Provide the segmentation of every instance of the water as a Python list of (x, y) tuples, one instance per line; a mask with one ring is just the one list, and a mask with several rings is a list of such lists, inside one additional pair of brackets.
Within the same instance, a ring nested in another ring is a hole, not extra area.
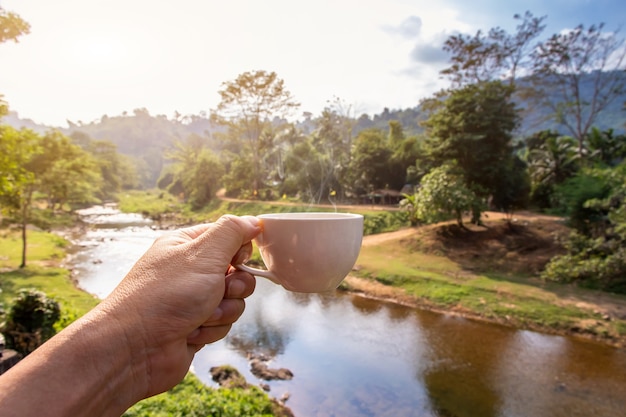
[[(246, 311), (226, 338), (201, 350), (193, 361), (193, 371), (208, 385), (215, 386), (209, 374), (210, 367), (227, 364), (235, 366), (250, 383), (260, 383), (249, 371), (248, 353), (263, 353), (271, 358), (270, 367), (290, 369), (295, 375), (291, 381), (269, 381), (270, 395), (279, 398), (289, 392), (288, 405), (297, 416), (436, 416), (473, 417), (622, 416), (626, 415), (626, 352), (573, 338), (546, 335), (467, 320), (454, 316), (431, 313), (345, 294), (323, 295), (307, 295), (291, 293), (259, 277), (256, 291), (247, 301)], [(88, 231), (81, 240), (82, 245), (73, 262), (80, 287), (101, 297), (105, 297), (161, 232), (151, 229), (150, 224), (139, 218), (110, 213), (114, 228), (106, 228), (106, 219), (98, 216), (97, 227)]]

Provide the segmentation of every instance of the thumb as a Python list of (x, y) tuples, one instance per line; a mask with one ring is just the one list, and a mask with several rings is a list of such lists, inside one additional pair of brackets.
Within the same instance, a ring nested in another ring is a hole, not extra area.
[(240, 249), (247, 244), (261, 232), (261, 224), (258, 218), (251, 216), (245, 216), (241, 217), (230, 215), (225, 215), (221, 217), (206, 230), (190, 242), (199, 258), (203, 259), (207, 262), (204, 266), (210, 266), (209, 273), (224, 273), (228, 268), (231, 261)]

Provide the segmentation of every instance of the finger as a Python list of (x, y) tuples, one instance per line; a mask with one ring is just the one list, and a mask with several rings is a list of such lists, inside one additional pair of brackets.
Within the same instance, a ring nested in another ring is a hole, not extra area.
[(231, 265), (235, 265), (242, 264), (248, 261), (249, 260), (253, 250), (251, 242), (247, 242), (239, 249), (233, 258), (231, 262)]
[(242, 315), (245, 308), (245, 300), (237, 298), (235, 299), (223, 299), (219, 305), (207, 319), (202, 323), (201, 327), (218, 326), (227, 324), (231, 324), (237, 320)]
[(168, 246), (182, 244), (191, 241), (199, 236), (207, 230), (213, 226), (210, 224), (200, 224), (197, 225), (168, 232), (164, 234), (155, 240), (154, 245), (157, 246)]
[(201, 327), (195, 330), (187, 339), (188, 345), (198, 345), (198, 350), (205, 345), (215, 342), (223, 338), (227, 335), (233, 325), (227, 323), (227, 325), (206, 327)]
[(228, 266), (241, 247), (245, 245), (261, 232), (260, 221), (256, 217), (248, 216), (239, 217), (230, 215), (226, 215), (221, 217), (209, 228), (203, 233), (188, 244), (193, 246), (195, 251), (203, 256), (212, 267), (216, 268), (213, 272), (228, 270)]
[(252, 275), (246, 272), (235, 270), (234, 272), (230, 273), (226, 276), (225, 291), (224, 298), (245, 298), (249, 296), (254, 292), (256, 284), (256, 278)]

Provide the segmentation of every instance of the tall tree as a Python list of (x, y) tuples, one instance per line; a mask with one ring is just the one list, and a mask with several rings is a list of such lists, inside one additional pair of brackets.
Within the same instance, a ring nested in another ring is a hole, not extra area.
[(283, 80), (279, 78), (275, 72), (260, 71), (243, 72), (235, 80), (223, 83), (219, 92), (221, 99), (216, 112), (218, 120), (225, 123), (244, 140), (245, 146), (244, 150), (251, 154), (253, 177), (253, 184), (250, 184), (256, 194), (265, 180), (262, 169), (263, 131), (272, 131), (272, 120), (277, 117), (281, 118), (290, 114), (299, 104), (295, 102), (291, 94), (286, 88)]
[(26, 166), (33, 174), (36, 180), (34, 185), (37, 191), (47, 197), (48, 207), (53, 210), (57, 209), (62, 210), (65, 204), (79, 204), (97, 201), (96, 194), (100, 191), (102, 184), (101, 173), (94, 158), (91, 154), (72, 142), (70, 138), (57, 131), (50, 131), (40, 138), (39, 143), (42, 152), (33, 156)]
[(354, 194), (359, 195), (378, 189), (392, 188), (396, 188), (396, 185), (392, 183), (393, 179), (392, 172), (389, 162), (392, 155), (392, 151), (388, 144), (388, 139), (382, 130), (375, 129), (369, 129), (359, 133), (356, 138), (349, 167), (349, 173)]
[(36, 179), (34, 173), (27, 168), (29, 161), (42, 151), (38, 144), (39, 138), (34, 132), (26, 129), (16, 130), (8, 126), (0, 126), (0, 207), (3, 211), (8, 213), (13, 217), (22, 219), (21, 223), (22, 243), (22, 260), (19, 268), (26, 267), (27, 232), (26, 223), (30, 209), (30, 205)]
[[(499, 81), (494, 81), (477, 84), (471, 84), (450, 92), (449, 96), (438, 104), (435, 111), (425, 123), (428, 134), (426, 145), (426, 151), (432, 163), (436, 166), (446, 163), (454, 163), (461, 171), (465, 181), (465, 185), (479, 197), (486, 198), (497, 193), (501, 176), (506, 172), (512, 157), (512, 131), (516, 128), (519, 118), (515, 104), (510, 100), (514, 88)], [(479, 213), (474, 213), (474, 220), (478, 220)]]
[(619, 37), (617, 32), (604, 32), (604, 24), (590, 26), (587, 30), (582, 24), (570, 31), (556, 34), (538, 45), (531, 55), (533, 62), (533, 75), (531, 79), (534, 89), (534, 98), (542, 105), (549, 109), (555, 121), (562, 125), (578, 142), (578, 150), (580, 157), (584, 156), (584, 140), (596, 121), (599, 114), (604, 110), (618, 97), (626, 91), (626, 75), (624, 71), (624, 59), (626, 55), (623, 38)]
[(486, 35), (480, 30), (473, 36), (462, 34), (451, 35), (445, 42), (443, 49), (450, 54), (451, 65), (440, 72), (449, 78), (455, 89), (464, 85), (502, 79), (513, 85), (517, 77), (524, 74), (531, 66), (529, 55), (533, 47), (533, 41), (545, 30), (544, 17), (535, 17), (528, 11), (522, 16), (517, 13), (513, 18), (519, 22), (516, 33), (510, 34), (498, 27), (492, 28)]

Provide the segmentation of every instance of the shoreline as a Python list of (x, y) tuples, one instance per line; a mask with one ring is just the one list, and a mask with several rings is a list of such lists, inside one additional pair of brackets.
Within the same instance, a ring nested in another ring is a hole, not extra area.
[(530, 322), (522, 322), (512, 317), (490, 317), (471, 310), (454, 306), (450, 308), (443, 307), (427, 300), (408, 295), (401, 289), (385, 285), (369, 279), (349, 275), (345, 279), (338, 291), (362, 297), (395, 304), (420, 310), (433, 312), (439, 314), (455, 316), (470, 320), (499, 325), (520, 330), (527, 330), (550, 335), (571, 337), (619, 349), (626, 349), (626, 336), (616, 338), (605, 336), (578, 328), (557, 328), (545, 326)]

